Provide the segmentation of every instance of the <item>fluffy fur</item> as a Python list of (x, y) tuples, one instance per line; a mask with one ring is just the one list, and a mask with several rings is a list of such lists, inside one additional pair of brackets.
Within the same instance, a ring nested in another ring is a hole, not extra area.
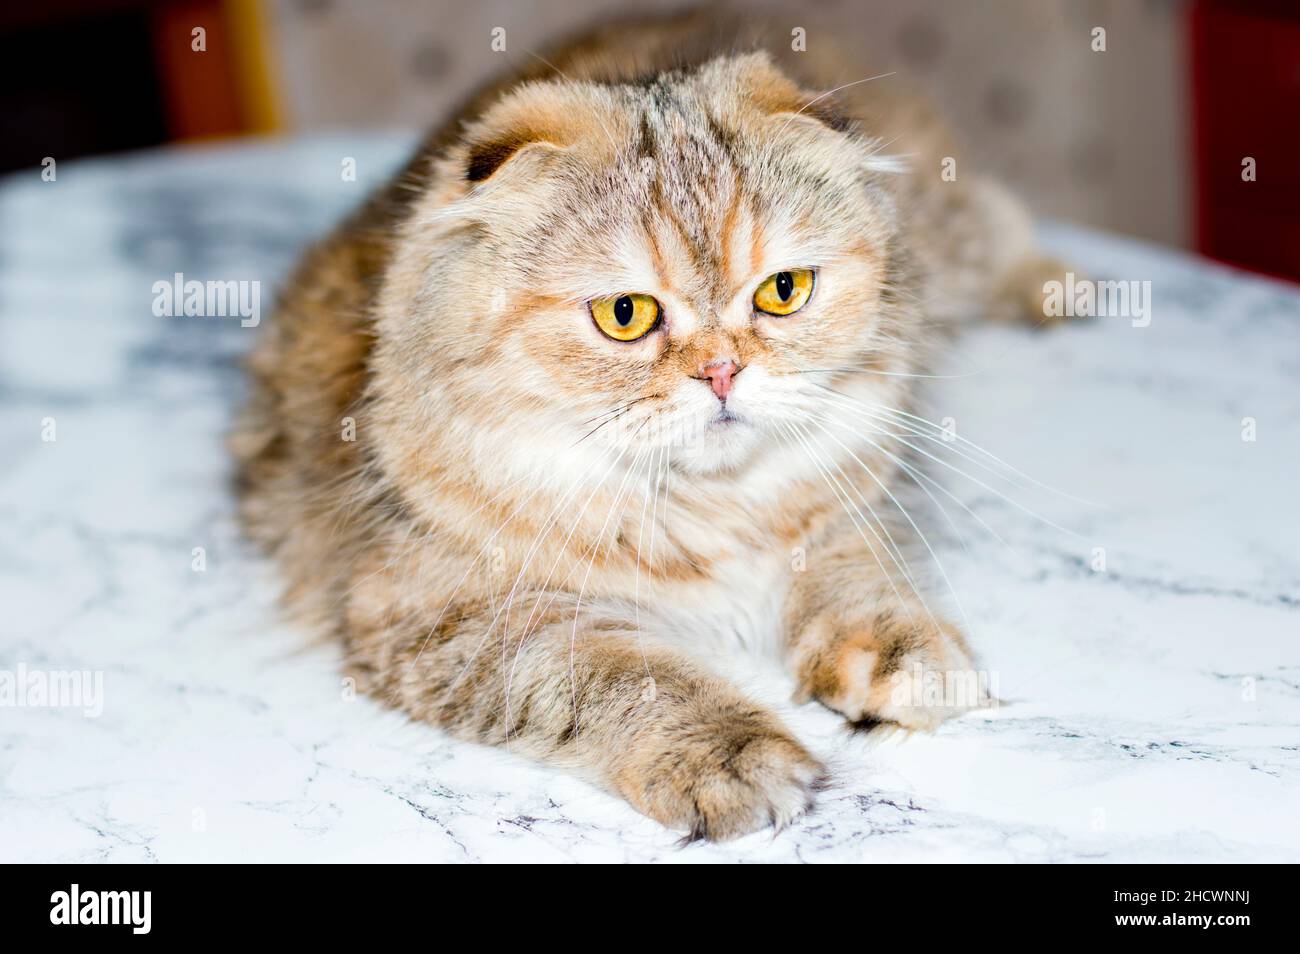
[[(950, 151), (940, 124), (890, 78), (821, 93), (864, 74), (808, 56), (740, 52), (733, 26), (714, 20), (722, 45), (690, 18), (599, 29), (479, 95), (428, 140), (393, 183), (305, 257), (250, 360), (253, 396), (234, 434), (247, 526), (278, 558), (292, 608), (345, 643), (350, 671), (373, 696), (463, 738), (512, 748), (575, 769), (663, 823), (701, 837), (726, 838), (793, 819), (807, 806), (822, 767), (773, 715), (692, 658), (706, 642), (773, 651), (788, 660), (803, 697), (846, 715), (929, 729), (947, 712), (892, 699), (890, 677), (916, 664), (949, 672), (973, 666), (961, 633), (929, 614), (871, 515), (890, 511), (912, 386), (930, 347), (962, 315), (1007, 313), (1042, 285), (1025, 215), (999, 191), (974, 179), (940, 180), (940, 159)], [(586, 311), (589, 299), (628, 291), (653, 295), (664, 306), (661, 328), (633, 344), (604, 338)], [(751, 296), (766, 276), (792, 267), (817, 269), (809, 305), (785, 319), (755, 313)], [(740, 366), (723, 409), (705, 373), (718, 360)]]

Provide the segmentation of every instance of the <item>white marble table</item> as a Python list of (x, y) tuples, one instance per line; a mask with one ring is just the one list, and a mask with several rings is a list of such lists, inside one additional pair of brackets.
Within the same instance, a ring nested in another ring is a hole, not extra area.
[[(953, 473), (945, 483), (1006, 542), (999, 542), (961, 511), (924, 520), (1007, 706), (954, 721), (932, 737), (851, 736), (833, 715), (809, 706), (788, 717), (835, 769), (835, 785), (795, 829), (719, 845), (677, 846), (674, 837), (599, 790), (510, 754), (457, 743), (341, 691), (334, 652), (276, 619), (272, 569), (238, 540), (221, 437), (242, 386), (235, 362), (255, 334), (234, 319), (160, 318), (151, 314), (152, 283), (172, 277), (264, 281), (266, 299), (302, 245), (382, 178), (408, 140), (370, 136), (60, 164), (55, 183), (26, 172), (0, 183), (0, 673), (88, 670), (103, 675), (100, 715), (69, 707), (0, 706), (0, 860), (120, 861), (369, 860), (726, 861), (1192, 861), (1300, 859), (1300, 292), (1124, 240), (1053, 228), (1049, 243), (1099, 276), (1152, 281), (1151, 326), (1107, 318), (1041, 335), (989, 326), (954, 346), (928, 401), (933, 418), (955, 417), (959, 431), (1045, 484), (1101, 505), (997, 485), (1043, 521)], [(780, 698), (781, 679), (758, 671), (754, 691)], [(358, 160), (358, 182), (340, 181), (342, 158)], [(1242, 441), (1244, 417), (1256, 419), (1257, 440)], [(1092, 570), (1094, 547), (1105, 547), (1106, 572)], [(204, 547), (206, 570), (192, 571), (193, 548)]]

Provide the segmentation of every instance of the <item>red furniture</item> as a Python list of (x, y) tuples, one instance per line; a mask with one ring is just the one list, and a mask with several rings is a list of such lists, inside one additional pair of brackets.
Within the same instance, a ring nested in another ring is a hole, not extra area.
[[(1206, 255), (1257, 271), (1300, 281), (1300, 1), (1284, 0), (1197, 0), (1189, 18), (1197, 248)], [(1254, 158), (1255, 181), (1243, 181), (1243, 160)]]

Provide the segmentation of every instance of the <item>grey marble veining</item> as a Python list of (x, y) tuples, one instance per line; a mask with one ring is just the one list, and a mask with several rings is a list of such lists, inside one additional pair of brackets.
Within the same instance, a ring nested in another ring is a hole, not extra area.
[[(295, 860), (808, 861), (1153, 861), (1300, 860), (1300, 386), (1300, 292), (1118, 238), (1058, 227), (1045, 230), (1050, 246), (1092, 276), (1152, 282), (1152, 323), (1143, 329), (1120, 317), (1075, 323), (1049, 334), (985, 326), (954, 344), (928, 393), (927, 417), (953, 417), (959, 432), (1039, 483), (932, 470), (963, 504), (917, 511), (1005, 705), (951, 722), (934, 736), (855, 736), (827, 711), (783, 703), (789, 721), (835, 772), (815, 811), (788, 832), (689, 848), (609, 795), (508, 753), (457, 743), (343, 691), (335, 653), (277, 618), (273, 570), (238, 539), (221, 437), (243, 388), (237, 364), (255, 332), (235, 319), (155, 317), (152, 284), (182, 271), (187, 278), (262, 282), (262, 312), (297, 253), (401, 159), (405, 137), (335, 138), (60, 164), (54, 183), (27, 172), (0, 182), (0, 671), (100, 673), (103, 709), (0, 704), (0, 860), (110, 861)], [(755, 668), (753, 691), (784, 701), (783, 678)], [(358, 159), (358, 182), (340, 181), (342, 157)], [(1255, 419), (1256, 440), (1242, 440), (1243, 418)], [(192, 570), (194, 548), (203, 547), (207, 569)]]

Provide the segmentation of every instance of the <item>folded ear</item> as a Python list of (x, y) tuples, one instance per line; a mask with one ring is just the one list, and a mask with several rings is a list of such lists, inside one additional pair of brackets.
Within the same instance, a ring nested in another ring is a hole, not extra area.
[(599, 134), (599, 125), (594, 119), (593, 90), (577, 84), (545, 82), (535, 82), (518, 87), (487, 111), (481, 119), (469, 127), (464, 138), (463, 176), (469, 183), (479, 183), (488, 179), (520, 153), (535, 148), (564, 149), (595, 130)]
[(531, 137), (527, 131), (508, 133), (495, 138), (473, 144), (470, 148), (465, 165), (465, 177), (468, 182), (477, 183), (488, 178), (520, 149), (529, 144), (542, 141)]

